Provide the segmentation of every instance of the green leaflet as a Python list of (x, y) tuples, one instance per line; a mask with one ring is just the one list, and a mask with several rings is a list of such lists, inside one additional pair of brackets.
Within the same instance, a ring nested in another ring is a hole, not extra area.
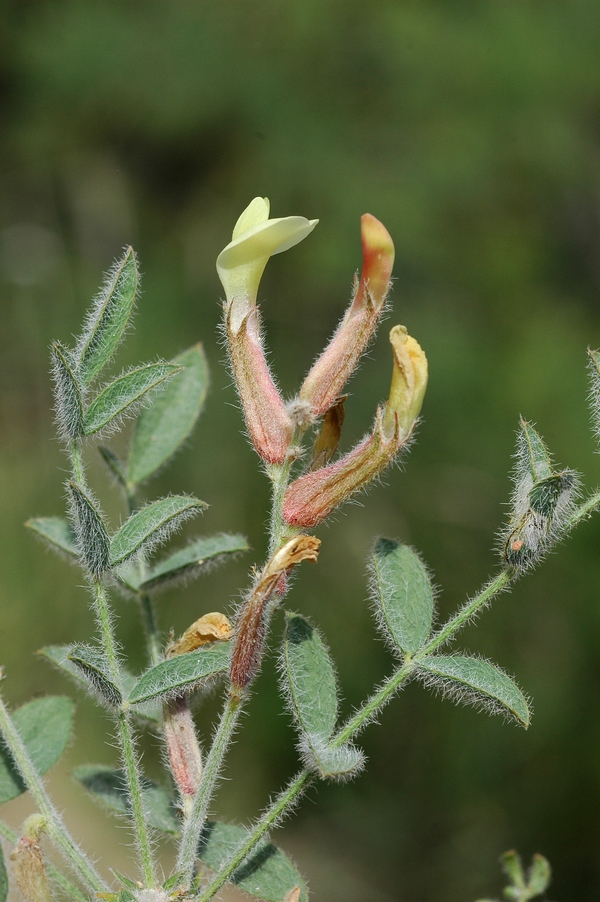
[(88, 319), (83, 333), (77, 341), (75, 356), (78, 373), (84, 384), (88, 385), (111, 358), (120, 342), (130, 317), (135, 302), (139, 281), (139, 277), (135, 255), (132, 248), (128, 248), (124, 256), (109, 273)]
[(375, 600), (381, 616), (379, 620), (385, 631), (399, 649), (408, 654), (413, 654), (424, 645), (430, 635), (434, 606), (433, 590), (426, 570), (419, 556), (410, 548), (392, 540), (382, 538), (377, 542), (371, 562)]
[(98, 646), (74, 645), (69, 652), (68, 660), (80, 670), (88, 685), (92, 689), (94, 694), (100, 696), (110, 707), (118, 707), (123, 703), (122, 694), (111, 678), (108, 663), (103, 649)]
[(68, 484), (73, 504), (73, 510), (78, 542), (77, 543), (81, 559), (90, 572), (95, 576), (99, 576), (107, 569), (109, 562), (109, 539), (101, 515), (88, 495), (73, 481)]
[(283, 650), (284, 689), (293, 714), (300, 728), (301, 738), (300, 748), (310, 764), (324, 778), (328, 777), (341, 778), (350, 776), (361, 767), (364, 759), (362, 752), (349, 744), (332, 746), (330, 742), (336, 726), (338, 711), (336, 675), (328, 651), (319, 633), (301, 616), (286, 612), (286, 627)]
[[(70, 737), (74, 707), (73, 702), (66, 697), (54, 696), (46, 696), (29, 702), (17, 709), (12, 715), (13, 721), (25, 745), (36, 770), (43, 775), (58, 759), (65, 749)], [(26, 788), (7, 750), (3, 747), (0, 751), (0, 803), (6, 802), (25, 792)]]
[(74, 558), (78, 558), (79, 554), (77, 547), (77, 539), (70, 524), (66, 519), (59, 517), (41, 517), (29, 519), (24, 525), (31, 530), (53, 549)]
[(175, 581), (195, 577), (216, 563), (226, 555), (248, 550), (247, 540), (241, 535), (220, 534), (215, 536), (197, 539), (184, 548), (177, 550), (148, 569), (142, 581), (136, 568), (124, 568), (119, 570), (119, 577), (132, 591), (155, 592), (166, 589)]
[[(87, 691), (89, 690), (89, 683), (82, 671), (69, 657), (72, 649), (71, 645), (55, 645), (41, 648), (38, 653), (72, 679), (81, 687)], [(160, 704), (153, 702), (137, 705), (132, 713), (143, 723), (154, 727), (161, 722), (161, 713)], [(122, 666), (121, 673), (124, 692), (128, 694), (139, 679)]]
[(160, 663), (149, 670), (141, 677), (131, 691), (128, 699), (131, 704), (138, 704), (149, 700), (190, 691), (202, 682), (227, 672), (229, 665), (230, 648), (229, 643), (219, 642), (182, 655), (177, 655)]
[(156, 363), (142, 366), (124, 374), (106, 386), (90, 405), (85, 414), (83, 422), (83, 431), (84, 435), (90, 435), (100, 430), (122, 414), (132, 405), (140, 401), (147, 393), (178, 372), (179, 368), (171, 364), (163, 363)]
[(527, 888), (533, 897), (540, 895), (546, 891), (551, 881), (551, 868), (547, 859), (543, 856), (536, 853), (533, 857), (531, 866), (528, 872), (528, 877)]
[(52, 367), (55, 387), (56, 409), (58, 422), (63, 435), (73, 439), (77, 438), (82, 434), (83, 424), (83, 405), (81, 391), (67, 350), (58, 343), (54, 343), (51, 349)]
[(125, 561), (144, 548), (165, 540), (183, 521), (207, 506), (204, 502), (187, 495), (165, 497), (149, 504), (132, 515), (110, 540), (110, 563), (113, 567)]
[(197, 344), (176, 357), (173, 362), (183, 369), (154, 401), (152, 406), (142, 411), (137, 420), (128, 463), (128, 478), (132, 487), (146, 480), (168, 461), (190, 434), (203, 407), (208, 386), (208, 368), (202, 345)]
[(525, 420), (521, 420), (520, 427), (521, 429), (520, 436), (522, 444), (522, 461), (523, 469), (527, 468), (533, 480), (536, 481), (545, 479), (552, 475), (552, 463), (550, 455), (546, 446), (542, 438), (533, 426)]
[(303, 733), (316, 738), (324, 745), (331, 738), (336, 724), (338, 711), (336, 678), (330, 656), (318, 632), (303, 617), (286, 612), (286, 629), (284, 643), (284, 663), (292, 710)]
[[(101, 804), (118, 814), (128, 816), (131, 812), (125, 772), (101, 765), (85, 765), (77, 767), (72, 774)], [(175, 804), (165, 789), (146, 778), (142, 778), (141, 785), (144, 801), (144, 807), (150, 826), (165, 833), (175, 835), (179, 833), (179, 822)]]
[[(304, 881), (291, 861), (281, 850), (269, 843), (263, 843), (250, 855), (249, 859), (234, 872), (231, 881), (246, 892), (259, 899), (269, 902), (282, 902), (288, 892), (298, 885), (301, 889), (300, 902), (308, 902), (308, 893)], [(248, 836), (248, 831), (244, 827), (216, 822), (208, 822), (203, 830), (198, 847), (198, 855), (201, 861), (215, 872), (224, 864)]]
[[(460, 700), (470, 701), (496, 711), (510, 716), (522, 725), (528, 727), (530, 720), (530, 711), (524, 695), (510, 677), (496, 666), (485, 660), (463, 655), (433, 655), (419, 659), (417, 672), (421, 671), (420, 675), (435, 686), (438, 680), (450, 694), (455, 693)], [(428, 680), (428, 674), (432, 679)]]

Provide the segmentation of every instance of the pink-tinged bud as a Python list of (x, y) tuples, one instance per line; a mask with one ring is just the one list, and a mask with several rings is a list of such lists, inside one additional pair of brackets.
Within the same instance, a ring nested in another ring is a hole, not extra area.
[(186, 696), (180, 696), (167, 702), (163, 706), (163, 726), (171, 770), (180, 794), (184, 815), (189, 813), (193, 798), (199, 786), (202, 773), (202, 757), (192, 717)]
[(247, 428), (255, 450), (267, 462), (281, 464), (284, 460), (292, 439), (293, 427), (291, 419), (272, 377), (264, 353), (260, 331), (260, 315), (257, 307), (253, 307), (236, 325), (234, 321), (234, 301), (229, 308), (226, 325), (229, 353), (235, 381), (242, 404)]
[(391, 330), (390, 337), (394, 354), (394, 365), (389, 398), (385, 408), (377, 411), (373, 432), (344, 457), (332, 465), (305, 474), (291, 483), (284, 498), (283, 517), (291, 525), (302, 528), (313, 528), (325, 520), (335, 509), (379, 475), (394, 459), (409, 439), (422, 404), (427, 382), (427, 361), (424, 353), (416, 341), (408, 336), (405, 328), (397, 326)]
[(350, 305), (329, 344), (315, 363), (303, 383), (299, 396), (300, 400), (309, 407), (313, 416), (320, 416), (333, 405), (356, 367), (360, 358), (366, 349), (377, 327), (391, 284), (390, 280), (394, 261), (394, 245), (386, 227), (370, 214), (361, 216), (361, 234), (363, 258), (362, 272)]

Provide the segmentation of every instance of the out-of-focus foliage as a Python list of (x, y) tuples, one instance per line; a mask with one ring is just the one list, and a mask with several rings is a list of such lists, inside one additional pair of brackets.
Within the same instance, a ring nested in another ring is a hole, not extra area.
[[(65, 689), (28, 651), (89, 632), (90, 612), (74, 571), (32, 545), (20, 522), (62, 511), (61, 456), (50, 426), (47, 350), (50, 340), (73, 333), (100, 275), (126, 242), (135, 245), (144, 272), (138, 329), (115, 365), (120, 367), (147, 355), (167, 358), (202, 339), (213, 377), (206, 413), (189, 447), (160, 477), (160, 489), (196, 493), (211, 503), (205, 529), (247, 533), (260, 561), (266, 483), (244, 438), (216, 335), (220, 291), (213, 263), (239, 213), (257, 193), (271, 197), (273, 215), (320, 217), (319, 227), (302, 246), (270, 263), (260, 290), (273, 363), (285, 391), (292, 394), (342, 312), (359, 259), (358, 216), (367, 210), (385, 222), (397, 245), (393, 322), (405, 322), (429, 355), (431, 374), (419, 441), (401, 471), (324, 531), (320, 564), (300, 579), (289, 603), (320, 625), (338, 662), (344, 695), (353, 704), (392, 666), (370, 623), (364, 567), (375, 534), (392, 535), (419, 548), (444, 590), (439, 605), (447, 612), (477, 588), (494, 564), (492, 545), (511, 490), (507, 476), (519, 414), (538, 424), (561, 464), (584, 472), (590, 485), (600, 480), (586, 413), (585, 347), (600, 345), (600, 7), (597, 2), (455, 2), (372, 0), (226, 0), (95, 0), (6, 0), (0, 32), (0, 426), (3, 438), (0, 454), (0, 655), (16, 702), (45, 685)], [(597, 898), (600, 782), (597, 710), (600, 636), (600, 527), (591, 522), (484, 618), (476, 649), (501, 663), (535, 699), (535, 714), (528, 734), (443, 703), (412, 685), (363, 739), (370, 761), (365, 775), (349, 786), (321, 788), (318, 807), (306, 803), (286, 837), (318, 900), (453, 900), (490, 894), (498, 852), (508, 847), (542, 851), (554, 864), (553, 896), (587, 901)], [(255, 692), (252, 735), (241, 734), (231, 769), (246, 776), (236, 798), (224, 784), (221, 806), (237, 817), (250, 816), (297, 765), (291, 734), (268, 666)], [(161, 624), (180, 631), (246, 583), (248, 557), (180, 594), (168, 593), (161, 602)], [(344, 432), (346, 447), (369, 426), (376, 402), (385, 396), (391, 363), (385, 329), (352, 384)], [(79, 712), (78, 760), (104, 741), (85, 704)], [(119, 628), (123, 643), (140, 639), (135, 611), (124, 604)], [(107, 479), (99, 463), (90, 470), (95, 481)]]

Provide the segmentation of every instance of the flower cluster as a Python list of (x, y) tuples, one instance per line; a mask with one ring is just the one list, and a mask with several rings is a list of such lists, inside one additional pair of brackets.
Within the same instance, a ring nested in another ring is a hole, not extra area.
[(347, 454), (331, 464), (338, 443), (343, 417), (343, 389), (372, 338), (384, 310), (391, 284), (395, 248), (387, 230), (375, 217), (366, 213), (361, 220), (363, 264), (349, 307), (327, 347), (312, 366), (296, 398), (286, 405), (280, 394), (266, 361), (257, 298), (260, 279), (270, 256), (291, 248), (311, 233), (318, 221), (296, 216), (270, 220), (268, 199), (256, 197), (237, 220), (231, 241), (217, 258), (217, 270), (225, 291), (224, 318), (230, 360), (251, 441), (259, 455), (269, 464), (282, 465), (293, 452), (298, 438), (308, 426), (324, 418), (309, 471), (292, 482), (286, 491), (282, 514), (288, 524), (302, 529), (316, 527), (339, 505), (382, 472), (408, 442), (421, 408), (427, 382), (427, 362), (424, 352), (403, 326), (395, 326), (390, 333), (394, 362), (388, 402), (377, 410), (372, 432)]

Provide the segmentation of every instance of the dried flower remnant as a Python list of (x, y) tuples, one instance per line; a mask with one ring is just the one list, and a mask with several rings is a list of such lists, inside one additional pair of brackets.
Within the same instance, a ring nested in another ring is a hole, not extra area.
[(232, 694), (237, 695), (251, 683), (258, 669), (262, 655), (266, 630), (265, 608), (274, 591), (279, 588), (287, 575), (295, 566), (305, 560), (313, 563), (317, 562), (321, 541), (314, 536), (300, 535), (291, 539), (280, 549), (273, 556), (259, 575), (246, 601), (242, 607), (236, 625), (230, 672), (232, 687)]
[(233, 633), (231, 624), (225, 615), (219, 612), (212, 612), (202, 616), (189, 627), (177, 641), (170, 644), (166, 650), (166, 657), (187, 653), (195, 650), (203, 645), (217, 641), (222, 641), (230, 639)]
[(286, 492), (283, 509), (284, 518), (291, 525), (303, 528), (312, 528), (322, 522), (341, 504), (379, 475), (395, 458), (409, 440), (421, 408), (427, 384), (428, 371), (426, 357), (416, 340), (409, 336), (403, 326), (395, 326), (389, 335), (395, 357), (389, 398), (385, 408), (377, 411), (373, 431), (347, 455), (331, 465), (305, 474), (293, 482)]

